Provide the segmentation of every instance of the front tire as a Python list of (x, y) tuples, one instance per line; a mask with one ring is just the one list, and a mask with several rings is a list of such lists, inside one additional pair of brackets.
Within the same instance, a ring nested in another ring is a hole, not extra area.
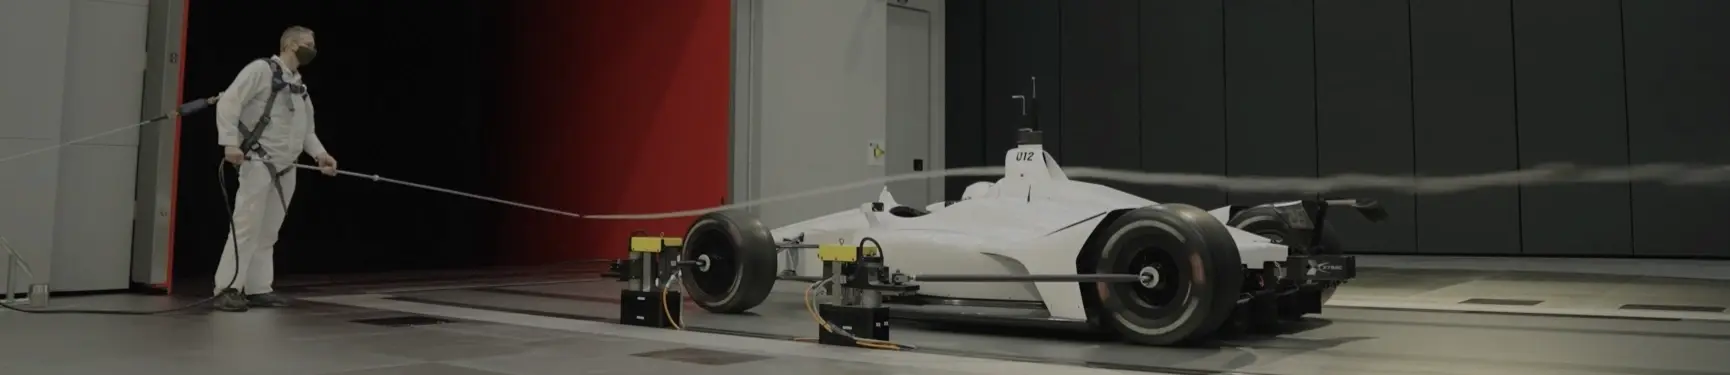
[(1186, 204), (1165, 204), (1128, 211), (1119, 216), (1098, 233), (1100, 246), (1092, 263), (1093, 272), (1104, 274), (1140, 274), (1152, 270), (1154, 281), (1151, 286), (1138, 283), (1094, 283), (1099, 308), (1095, 316), (1104, 325), (1131, 342), (1150, 345), (1174, 345), (1192, 343), (1208, 338), (1220, 328), (1236, 307), (1243, 280), (1243, 270), (1238, 249), (1226, 227), (1203, 210)]
[(681, 268), (682, 286), (699, 307), (714, 313), (740, 313), (759, 305), (767, 298), (777, 280), (777, 248), (767, 227), (754, 216), (744, 212), (714, 212), (699, 217), (688, 230), (681, 252), (681, 260), (697, 260), (705, 263), (701, 266)]

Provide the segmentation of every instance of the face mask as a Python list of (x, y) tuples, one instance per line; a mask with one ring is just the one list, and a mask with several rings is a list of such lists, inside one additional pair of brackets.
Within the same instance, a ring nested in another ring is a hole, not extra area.
[(316, 57), (317, 52), (315, 48), (308, 46), (301, 46), (294, 51), (294, 55), (300, 66), (309, 65), (312, 60)]

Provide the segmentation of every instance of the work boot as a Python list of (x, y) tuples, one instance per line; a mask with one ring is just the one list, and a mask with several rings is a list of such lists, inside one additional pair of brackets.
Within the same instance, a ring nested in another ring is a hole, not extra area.
[(289, 305), (289, 300), (286, 298), (274, 293), (262, 293), (264, 294), (247, 295), (245, 298), (248, 305), (252, 307), (270, 308), (285, 307)]
[(224, 290), (218, 294), (213, 302), (213, 306), (216, 310), (228, 312), (243, 312), (249, 309), (247, 299), (239, 290), (230, 288)]

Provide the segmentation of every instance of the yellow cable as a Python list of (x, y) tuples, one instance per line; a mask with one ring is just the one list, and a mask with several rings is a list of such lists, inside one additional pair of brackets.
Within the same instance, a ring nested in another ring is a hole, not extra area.
[[(815, 322), (824, 330), (832, 333), (836, 332), (831, 324), (820, 316), (816, 309), (813, 293), (816, 287), (833, 280), (823, 280), (810, 286), (804, 294), (804, 301), (808, 311)], [(672, 286), (681, 276), (682, 270), (676, 271), (662, 291), (660, 300), (662, 309), (670, 324), (677, 330), (683, 331), (682, 316), (677, 319), (670, 313), (669, 294)], [(841, 334), (851, 337), (861, 347), (886, 350), (902, 350), (911, 349), (911, 346), (895, 343), (890, 341), (860, 338), (842, 330)], [(796, 338), (795, 341), (811, 342), (817, 340), (805, 338)]]
[(808, 287), (804, 295), (804, 301), (808, 311), (815, 322), (824, 330), (833, 333), (839, 333), (850, 337), (855, 340), (856, 344), (862, 347), (887, 350), (902, 350), (911, 349), (911, 346), (895, 343), (891, 341), (862, 338), (853, 335), (845, 331), (837, 332), (829, 322), (822, 318), (816, 309), (813, 296), (815, 289), (825, 283), (832, 282), (832, 279), (827, 279), (812, 284), (812, 286)]
[(683, 270), (676, 270), (665, 287), (663, 287), (660, 300), (662, 309), (670, 324), (677, 330), (684, 330), (679, 321), (682, 321), (682, 315), (676, 320), (670, 312), (670, 308), (668, 300), (669, 293), (674, 282), (678, 279)]

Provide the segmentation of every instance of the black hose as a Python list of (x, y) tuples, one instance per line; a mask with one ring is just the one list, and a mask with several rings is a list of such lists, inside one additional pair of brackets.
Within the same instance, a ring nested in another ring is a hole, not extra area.
[(881, 258), (886, 258), (886, 250), (874, 239), (870, 237), (862, 237), (860, 241), (858, 246), (863, 247), (866, 242), (869, 242), (873, 245), (878, 249), (878, 256)]

